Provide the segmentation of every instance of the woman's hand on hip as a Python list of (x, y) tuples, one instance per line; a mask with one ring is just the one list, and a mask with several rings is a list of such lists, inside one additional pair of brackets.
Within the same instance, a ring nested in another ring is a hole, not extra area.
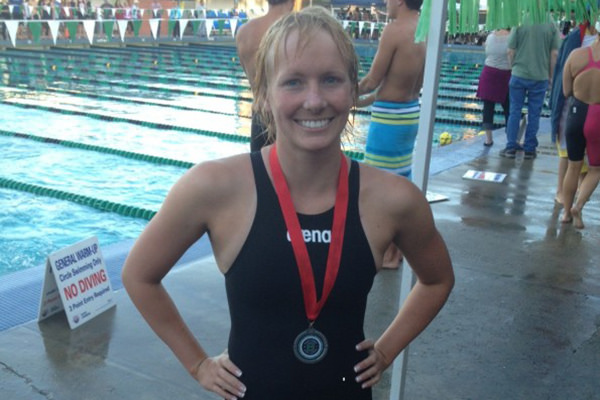
[(215, 393), (224, 399), (233, 400), (244, 397), (246, 391), (246, 387), (238, 378), (242, 376), (242, 371), (230, 360), (227, 351), (216, 357), (210, 357), (201, 362), (194, 375), (195, 379), (199, 382), (201, 386), (207, 390)]
[(381, 380), (382, 374), (389, 365), (390, 364), (385, 358), (383, 354), (376, 349), (373, 341), (368, 339), (363, 341), (356, 346), (357, 351), (368, 351), (368, 356), (362, 361), (355, 365), (354, 369), (357, 374), (356, 381), (361, 384), (362, 388), (368, 388), (373, 386)]

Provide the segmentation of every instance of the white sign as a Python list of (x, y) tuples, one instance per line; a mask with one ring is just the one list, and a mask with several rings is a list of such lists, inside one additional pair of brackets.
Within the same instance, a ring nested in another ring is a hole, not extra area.
[(448, 197), (443, 195), (427, 191), (426, 194), (426, 198), (429, 204), (448, 200)]
[(502, 183), (506, 177), (506, 174), (486, 171), (469, 170), (463, 175), (463, 179), (467, 179), (484, 181), (498, 183)]
[(76, 244), (60, 250), (48, 256), (46, 266), (38, 319), (40, 321), (60, 311), (65, 311), (70, 328), (74, 329), (115, 305), (112, 296), (112, 288), (96, 236), (92, 237)]

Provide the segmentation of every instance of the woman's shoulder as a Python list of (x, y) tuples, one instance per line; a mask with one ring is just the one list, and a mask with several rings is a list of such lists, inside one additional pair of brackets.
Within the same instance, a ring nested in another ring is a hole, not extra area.
[(191, 168), (181, 179), (183, 185), (196, 192), (212, 198), (220, 198), (233, 195), (237, 192), (246, 188), (248, 184), (253, 184), (253, 176), (250, 155), (246, 153), (219, 159), (211, 160), (200, 163)]
[(423, 198), (422, 194), (418, 187), (405, 177), (390, 173), (368, 165), (360, 163), (360, 195), (370, 206), (379, 207), (389, 207), (394, 208), (398, 211), (404, 208), (410, 208)]
[(568, 63), (573, 67), (577, 69), (584, 66), (588, 63), (589, 59), (589, 52), (588, 48), (580, 47), (572, 51), (567, 59), (567, 63)]

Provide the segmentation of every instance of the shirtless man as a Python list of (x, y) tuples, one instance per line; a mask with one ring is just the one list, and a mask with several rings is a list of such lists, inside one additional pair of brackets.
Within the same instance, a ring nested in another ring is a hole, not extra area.
[[(419, 97), (423, 82), (426, 48), (425, 43), (415, 43), (415, 33), (419, 18), (422, 0), (387, 0), (387, 14), (391, 20), (384, 28), (375, 57), (369, 72), (359, 83), (359, 94), (367, 94), (359, 100), (358, 106), (372, 105), (370, 126), (367, 139), (365, 154), (365, 162), (396, 174), (411, 178), (412, 156), (418, 128), (420, 106)], [(384, 267), (397, 268), (402, 259), (402, 255), (396, 247), (389, 248), (384, 259)]]
[[(255, 55), (257, 52), (262, 38), (271, 25), (282, 16), (292, 11), (294, 4), (294, 0), (268, 0), (269, 8), (267, 13), (263, 16), (250, 20), (239, 28), (236, 38), (236, 45), (239, 59), (248, 79), (254, 93), (255, 85), (254, 81), (256, 68), (255, 61)], [(257, 114), (253, 112), (252, 118), (251, 137), (251, 151), (257, 151), (265, 145), (267, 137), (266, 132), (266, 128), (260, 121)]]
[[(574, 50), (569, 56), (565, 64), (563, 72), (563, 93), (568, 99), (569, 108), (566, 123), (566, 135), (568, 158), (568, 166), (563, 185), (564, 203), (563, 223), (573, 223), (576, 228), (583, 229), (582, 210), (585, 204), (589, 199), (600, 181), (600, 33), (598, 33), (596, 39), (591, 46)], [(576, 202), (574, 202), (581, 168), (586, 150), (589, 164), (588, 171), (580, 184)], [(600, 20), (595, 25), (596, 30), (600, 30)]]

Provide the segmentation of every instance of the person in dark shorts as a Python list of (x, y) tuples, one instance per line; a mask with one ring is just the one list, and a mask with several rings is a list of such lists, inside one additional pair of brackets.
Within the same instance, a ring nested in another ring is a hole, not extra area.
[[(600, 32), (595, 41), (591, 46), (574, 50), (569, 56), (565, 64), (563, 72), (563, 90), (565, 97), (569, 97), (568, 102), (569, 107), (565, 132), (567, 144), (568, 162), (567, 170), (563, 184), (564, 198), (564, 210), (561, 222), (566, 223), (572, 222), (577, 229), (584, 229), (582, 214), (583, 208), (595, 190), (600, 180)], [(586, 151), (588, 160), (588, 171), (578, 187), (579, 176)], [(596, 24), (596, 30), (600, 30), (600, 20)]]

